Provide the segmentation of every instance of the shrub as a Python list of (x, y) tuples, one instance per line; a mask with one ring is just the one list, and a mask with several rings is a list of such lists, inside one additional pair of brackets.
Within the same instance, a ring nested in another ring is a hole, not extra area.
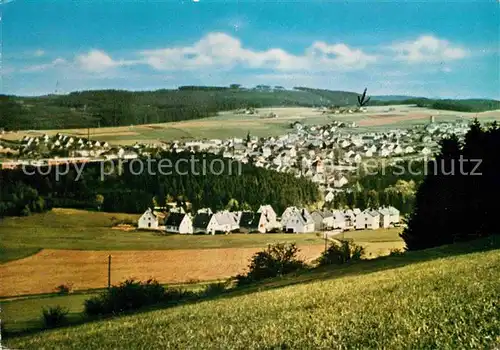
[(163, 298), (164, 301), (168, 303), (174, 303), (174, 304), (182, 300), (192, 299), (196, 297), (196, 293), (179, 288), (168, 288), (165, 292)]
[(268, 278), (279, 276), (296, 271), (304, 267), (305, 263), (297, 258), (297, 254), (299, 251), (295, 243), (288, 244), (286, 243), (278, 243), (273, 245), (270, 245), (263, 251), (256, 253), (252, 258), (247, 275), (238, 275), (236, 278), (238, 285), (246, 284)]
[(335, 241), (331, 243), (326, 251), (324, 251), (318, 260), (320, 266), (326, 265), (339, 264), (343, 264), (352, 261), (356, 261), (361, 259), (364, 254), (364, 248), (351, 242), (347, 240), (340, 240), (339, 242)]
[(65, 295), (69, 294), (71, 290), (71, 286), (66, 284), (62, 284), (56, 287), (56, 292), (60, 295)]
[(106, 299), (103, 294), (99, 295), (93, 296), (84, 301), (84, 313), (88, 316), (94, 316), (107, 314), (112, 312), (107, 308), (107, 306)]
[(6, 328), (6, 326), (5, 321), (0, 320), (0, 342), (3, 339), (7, 338), (8, 334)]
[(159, 284), (156, 280), (149, 280), (145, 282), (136, 281), (133, 279), (129, 279), (116, 286), (113, 286), (99, 295), (92, 297), (84, 302), (84, 313), (90, 316), (121, 313), (122, 312), (141, 308), (141, 307), (161, 302), (165, 300), (165, 288)]
[(51, 307), (47, 309), (43, 307), (42, 314), (43, 322), (46, 328), (53, 328), (61, 325), (65, 323), (67, 314), (68, 314), (68, 309), (62, 307), (58, 305), (57, 306)]
[(226, 290), (228, 286), (228, 282), (217, 282), (209, 284), (208, 284), (205, 288), (202, 293), (203, 296), (213, 296), (221, 294)]
[(404, 255), (404, 251), (400, 249), (394, 248), (395, 249), (390, 249), (389, 257), (390, 256), (402, 256)]

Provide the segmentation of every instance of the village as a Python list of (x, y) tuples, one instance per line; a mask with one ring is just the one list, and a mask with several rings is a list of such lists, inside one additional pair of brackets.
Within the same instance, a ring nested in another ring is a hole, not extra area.
[(261, 205), (256, 212), (248, 211), (232, 211), (225, 210), (214, 213), (210, 208), (201, 209), (193, 216), (181, 207), (175, 207), (166, 212), (163, 208), (147, 209), (138, 221), (137, 228), (143, 230), (153, 230), (173, 234), (208, 234), (253, 233), (310, 233), (323, 231), (340, 232), (351, 230), (375, 230), (381, 228), (396, 227), (400, 225), (400, 212), (392, 206), (361, 210), (357, 208), (344, 210), (322, 211), (317, 210), (310, 212), (305, 208), (300, 208), (293, 206), (286, 208), (279, 218), (271, 205)]
[(297, 121), (290, 124), (289, 130), (285, 135), (263, 138), (252, 136), (249, 132), (246, 138), (189, 140), (183, 141), (177, 140), (155, 144), (136, 143), (132, 146), (116, 146), (101, 141), (61, 134), (36, 136), (26, 136), (14, 147), (8, 148), (0, 145), (2, 153), (12, 155), (1, 163), (1, 168), (16, 168), (24, 165), (41, 166), (69, 163), (99, 162), (116, 159), (129, 160), (137, 158), (155, 156), (159, 151), (182, 152), (206, 152), (274, 171), (293, 174), (297, 177), (305, 177), (317, 184), (326, 202), (331, 202), (337, 193), (344, 191), (353, 184), (352, 180), (358, 169), (366, 164), (375, 165), (382, 163), (390, 165), (403, 160), (413, 159), (417, 160), (431, 157), (438, 147), (438, 141), (453, 134), (463, 138), (468, 128), (468, 122), (461, 120), (437, 123), (432, 116), (426, 125), (417, 125), (407, 128), (395, 128), (379, 131), (363, 131), (356, 127), (356, 123), (346, 123), (335, 120), (325, 125), (308, 125)]

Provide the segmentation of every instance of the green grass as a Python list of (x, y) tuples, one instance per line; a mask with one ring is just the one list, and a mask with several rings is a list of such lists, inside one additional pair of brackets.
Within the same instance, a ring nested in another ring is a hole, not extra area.
[[(25, 296), (18, 298), (6, 298), (0, 299), (1, 307), (1, 319), (7, 332), (11, 334), (18, 334), (43, 330), (43, 323), (41, 318), (43, 308), (47, 308), (54, 307), (58, 305), (68, 310), (68, 322), (72, 324), (82, 323), (86, 320), (83, 314), (84, 308), (84, 301), (95, 295), (99, 294), (102, 290), (93, 290), (79, 291), (65, 295), (50, 294), (40, 295)], [(197, 291), (209, 284), (217, 281), (204, 281), (202, 282), (175, 284), (168, 284), (168, 287), (177, 287), (191, 291)]]
[[(7, 261), (21, 258), (35, 253), (41, 248), (54, 249), (104, 250), (152, 250), (175, 249), (227, 248), (238, 247), (262, 247), (275, 242), (295, 242), (302, 245), (322, 244), (323, 239), (314, 234), (257, 234), (207, 235), (167, 235), (149, 231), (124, 231), (111, 229), (113, 225), (122, 220), (130, 220), (135, 222), (139, 216), (135, 215), (93, 212), (78, 210), (70, 210), (56, 209), (47, 213), (37, 214), (27, 217), (12, 217), (4, 219), (0, 228), (1, 245), (0, 250), (0, 259), (2, 263)], [(392, 234), (397, 237), (397, 232)]]
[(500, 342), (500, 314), (498, 302), (500, 273), (500, 241), (498, 236), (485, 240), (412, 253), (399, 257), (382, 258), (337, 268), (324, 268), (297, 275), (269, 281), (247, 289), (239, 290), (206, 301), (75, 326), (12, 339), (6, 343), (10, 347), (28, 349), (46, 348), (85, 349), (143, 348), (162, 349), (172, 348), (283, 349), (381, 348), (394, 349), (423, 349), (492, 348)]
[(41, 317), (43, 308), (49, 308), (59, 305), (69, 310), (68, 316), (69, 322), (76, 323), (83, 320), (83, 302), (95, 293), (86, 293), (72, 294), (64, 296), (58, 296), (48, 295), (43, 297), (29, 298), (7, 301), (2, 301), (1, 305), (2, 309), (2, 320), (7, 331), (12, 333), (30, 330), (42, 329), (43, 325)]
[(35, 254), (40, 251), (41, 248), (31, 247), (4, 247), (2, 243), (0, 246), (0, 264), (10, 261), (15, 260), (21, 259), (29, 256)]

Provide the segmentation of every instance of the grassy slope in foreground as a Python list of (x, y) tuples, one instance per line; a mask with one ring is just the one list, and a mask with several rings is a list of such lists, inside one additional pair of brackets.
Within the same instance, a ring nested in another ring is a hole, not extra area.
[(252, 295), (247, 291), (231, 294), (224, 298), (78, 326), (11, 340), (8, 345), (17, 348), (113, 349), (118, 348), (228, 348), (236, 349), (261, 348), (329, 349), (334, 348), (435, 348), (446, 349), (469, 348), (491, 348), (500, 341), (500, 317), (498, 305), (500, 270), (500, 252), (497, 238), (493, 238), (497, 249), (484, 252), (468, 253), (453, 246), (361, 263), (333, 270), (325, 270), (272, 281), (254, 288)]

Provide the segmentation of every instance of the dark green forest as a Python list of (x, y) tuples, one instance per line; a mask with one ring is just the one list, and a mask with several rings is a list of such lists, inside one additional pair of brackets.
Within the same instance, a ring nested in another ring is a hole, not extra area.
[[(54, 166), (47, 175), (41, 175), (39, 171), (32, 175), (26, 175), (22, 169), (0, 171), (0, 216), (28, 215), (33, 212), (41, 212), (54, 207), (62, 207), (86, 209), (98, 209), (109, 212), (143, 213), (145, 209), (154, 205), (163, 206), (168, 202), (176, 201), (180, 203), (190, 202), (194, 211), (205, 206), (217, 210), (226, 208), (234, 210), (243, 209), (257, 210), (261, 204), (269, 204), (280, 213), (289, 205), (306, 205), (314, 203), (320, 198), (317, 186), (305, 178), (296, 178), (290, 174), (279, 173), (250, 165), (242, 164), (210, 154), (172, 153), (163, 153), (158, 155), (158, 159), (168, 159), (171, 164), (179, 164), (178, 169), (171, 168), (173, 175), (164, 170), (162, 175), (156, 163), (151, 163), (152, 172), (144, 171), (137, 175), (140, 167), (137, 161), (123, 163), (121, 167), (115, 162), (113, 166), (109, 163), (102, 165), (98, 163), (86, 164), (82, 177), (77, 181), (77, 171), (71, 167), (68, 174), (57, 179)], [(214, 161), (214, 170), (203, 166)], [(224, 172), (219, 176), (221, 161), (224, 165)], [(35, 168), (29, 168), (27, 172), (33, 172)], [(66, 166), (61, 166), (60, 171), (64, 171)], [(41, 168), (43, 173), (48, 169)], [(109, 175), (101, 178), (104, 173)], [(142, 159), (144, 165), (147, 159)]]
[(408, 226), (404, 231), (402, 235), (408, 250), (418, 250), (477, 238), (495, 234), (499, 234), (498, 225), (498, 213), (500, 209), (499, 199), (500, 195), (500, 152), (500, 129), (497, 122), (485, 129), (476, 119), (462, 142), (455, 136), (441, 141), (439, 155), (427, 164), (428, 174), (420, 185), (416, 194), (414, 210), (408, 219)]
[(306, 91), (274, 89), (264, 86), (252, 89), (246, 89), (239, 87), (206, 87), (184, 86), (174, 90), (163, 90), (139, 92), (112, 90), (102, 90), (73, 92), (67, 95), (53, 95), (38, 97), (23, 97), (0, 95), (0, 127), (8, 130), (101, 127), (118, 126), (168, 122), (203, 118), (213, 116), (219, 111), (253, 107), (298, 106), (314, 106), (334, 104), (356, 104), (357, 94), (352, 92), (330, 92), (327, 98), (311, 89)]
[[(76, 128), (122, 126), (196, 119), (213, 116), (220, 111), (247, 108), (290, 106), (352, 106), (357, 104), (358, 93), (297, 87), (292, 90), (262, 85), (250, 89), (244, 88), (235, 83), (228, 87), (206, 86), (182, 86), (177, 89), (148, 91), (101, 90), (73, 92), (66, 95), (52, 95), (36, 97), (24, 97), (0, 95), (0, 128), (8, 130)], [(370, 100), (370, 105), (416, 104), (417, 106), (471, 112), (477, 112), (500, 108), (500, 101), (490, 100), (435, 100), (420, 98), (407, 100), (389, 101)]]
[(336, 194), (333, 201), (327, 204), (327, 207), (331, 209), (358, 208), (377, 208), (381, 206), (392, 206), (398, 209), (403, 214), (408, 214), (412, 212), (414, 205), (416, 192), (418, 187), (425, 177), (425, 168), (426, 164), (422, 161), (414, 161), (406, 160), (390, 166), (380, 165), (378, 168), (368, 169), (370, 171), (361, 171), (356, 180), (355, 184), (350, 191), (341, 192)]

